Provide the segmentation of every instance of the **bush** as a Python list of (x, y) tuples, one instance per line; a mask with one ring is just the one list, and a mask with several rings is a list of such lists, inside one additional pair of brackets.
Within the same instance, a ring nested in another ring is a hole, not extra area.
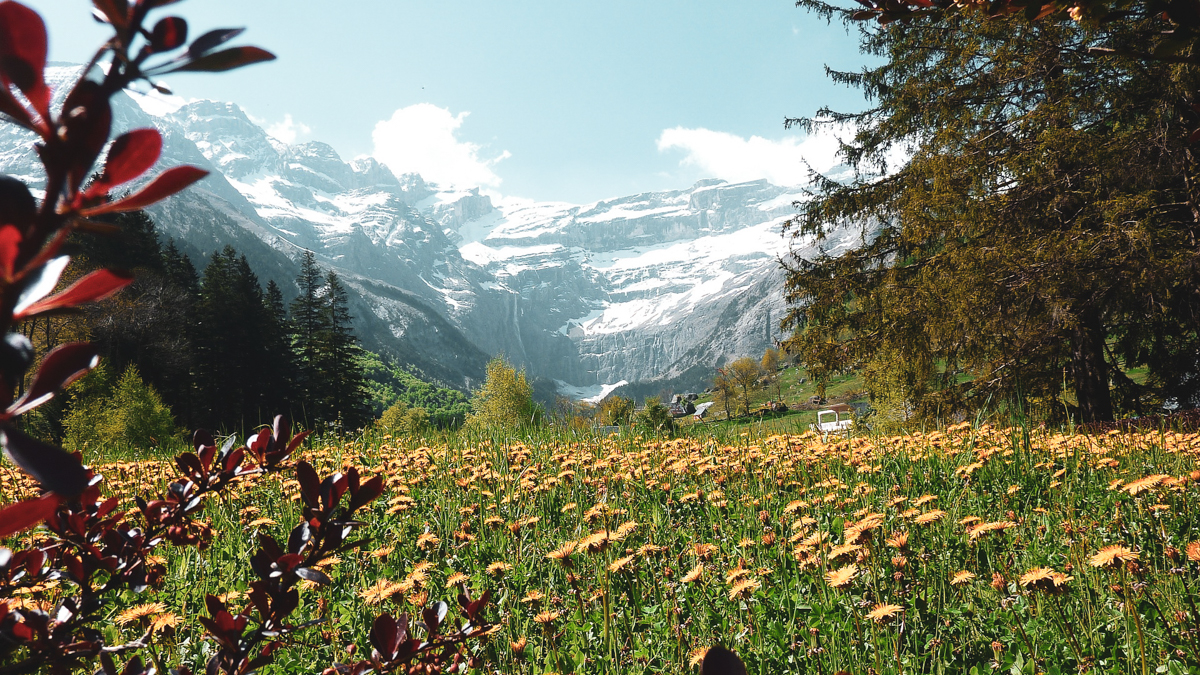
[(660, 432), (673, 433), (676, 428), (668, 407), (664, 405), (659, 397), (650, 397), (645, 400), (645, 407), (634, 415), (634, 422), (639, 427), (654, 432)]
[(533, 390), (523, 371), (519, 372), (498, 356), (488, 363), (486, 380), (482, 388), (476, 392), (471, 401), (472, 413), (467, 417), (466, 426), (475, 430), (500, 429), (511, 429), (541, 423), (542, 409), (533, 402)]
[(376, 423), (382, 429), (391, 434), (414, 434), (427, 429), (429, 418), (428, 412), (423, 408), (410, 408), (402, 401), (398, 401), (386, 409)]
[(602, 426), (621, 426), (629, 424), (635, 409), (634, 401), (632, 399), (614, 395), (610, 395), (601, 401), (598, 407), (597, 415), (598, 423)]
[(160, 445), (178, 433), (171, 410), (165, 405), (157, 392), (143, 381), (136, 367), (130, 364), (115, 383), (109, 369), (102, 365), (80, 383), (72, 405), (64, 421), (66, 448), (81, 451), (85, 445), (133, 448), (148, 448)]

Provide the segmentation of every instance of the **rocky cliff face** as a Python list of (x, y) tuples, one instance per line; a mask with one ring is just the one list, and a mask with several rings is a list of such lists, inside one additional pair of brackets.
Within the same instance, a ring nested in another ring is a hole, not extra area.
[[(115, 104), (118, 129), (156, 126), (165, 136), (163, 164), (194, 163), (214, 173), (200, 184), (150, 211), (163, 233), (176, 239), (202, 269), (207, 255), (228, 243), (246, 254), (259, 275), (295, 293), (296, 260), (304, 249), (313, 250), (321, 263), (338, 271), (350, 287), (358, 330), (368, 348), (393, 355), (450, 384), (466, 388), (478, 383), (488, 356), (501, 353), (536, 376), (559, 380), (567, 391), (592, 394), (607, 383), (677, 377), (740, 355), (759, 355), (778, 335), (777, 323), (784, 311), (779, 257), (788, 250), (780, 231), (800, 193), (761, 181), (736, 185), (706, 180), (686, 190), (636, 195), (582, 205), (502, 199), (427, 183), (417, 175), (395, 176), (371, 157), (346, 162), (326, 143), (284, 144), (271, 137), (234, 104), (202, 100), (185, 104), (157, 98), (120, 96)], [(0, 127), (0, 170), (37, 184), (40, 180), (29, 137), (7, 124)], [(77, 69), (62, 67), (54, 72), (60, 85), (77, 77)]]

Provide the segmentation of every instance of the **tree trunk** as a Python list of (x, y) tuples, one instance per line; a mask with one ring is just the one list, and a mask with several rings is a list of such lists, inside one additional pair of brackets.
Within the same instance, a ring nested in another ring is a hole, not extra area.
[(1092, 307), (1082, 311), (1078, 325), (1073, 329), (1071, 339), (1071, 370), (1082, 423), (1113, 421), (1114, 415), (1109, 385), (1108, 366), (1104, 356), (1105, 334), (1098, 312)]

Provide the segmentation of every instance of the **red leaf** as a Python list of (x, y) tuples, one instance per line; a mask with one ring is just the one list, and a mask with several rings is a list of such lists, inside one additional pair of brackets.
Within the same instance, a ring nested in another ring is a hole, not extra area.
[(153, 166), (160, 157), (162, 148), (162, 137), (156, 129), (146, 128), (132, 131), (117, 137), (110, 148), (103, 172), (92, 186), (85, 192), (84, 197), (106, 195), (111, 188), (139, 177)]
[(8, 537), (30, 528), (52, 516), (60, 501), (60, 497), (52, 493), (29, 501), (19, 502), (0, 508), (0, 539)]
[(227, 49), (202, 56), (174, 70), (174, 72), (221, 72), (260, 62), (270, 61), (276, 58), (272, 53), (257, 47), (245, 46)]
[(129, 21), (129, 8), (127, 4), (124, 0), (93, 0), (93, 6), (108, 19), (108, 22), (118, 28), (123, 28), (127, 26)]
[(45, 488), (65, 498), (73, 498), (81, 494), (88, 485), (89, 475), (77, 458), (57, 447), (37, 440), (11, 427), (7, 427), (0, 431), (0, 435), (6, 456)]
[(84, 342), (63, 344), (51, 351), (44, 359), (31, 385), (22, 397), (11, 406), (7, 412), (8, 416), (17, 416), (43, 403), (98, 365), (99, 358), (97, 349), (92, 343)]
[(0, 80), (5, 86), (14, 85), (25, 94), (44, 121), (49, 117), (50, 90), (45, 84), (43, 76), (47, 55), (47, 35), (45, 25), (37, 12), (15, 1), (0, 2)]
[(139, 210), (177, 193), (208, 175), (209, 171), (186, 165), (182, 165), (166, 170), (137, 192), (118, 200), (82, 210), (81, 214), (87, 217), (105, 214)]
[(112, 113), (107, 94), (100, 84), (82, 77), (67, 97), (62, 109), (61, 123), (63, 127), (60, 132), (69, 149), (67, 157), (69, 164), (69, 178), (71, 189), (77, 189), (90, 171), (97, 157), (109, 139), (112, 123)]
[(19, 229), (13, 225), (4, 225), (0, 230), (0, 276), (7, 280), (12, 278), (16, 259), (19, 251), (19, 245), (22, 239)]
[(153, 29), (150, 41), (154, 51), (159, 52), (173, 50), (186, 42), (187, 36), (187, 24), (185, 20), (179, 17), (168, 17), (157, 22)]
[(81, 278), (62, 292), (34, 303), (15, 315), (14, 319), (19, 321), (46, 312), (60, 309), (77, 307), (82, 304), (100, 300), (108, 297), (132, 283), (133, 275), (127, 272), (104, 269), (92, 272)]

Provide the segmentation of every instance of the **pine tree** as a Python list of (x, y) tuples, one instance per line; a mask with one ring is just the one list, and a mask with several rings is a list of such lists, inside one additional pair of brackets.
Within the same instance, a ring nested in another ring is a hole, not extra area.
[(362, 364), (362, 350), (353, 331), (347, 293), (336, 273), (330, 270), (325, 277), (323, 316), (324, 329), (318, 342), (322, 347), (319, 359), (322, 381), (326, 383), (321, 408), (327, 422), (339, 418), (346, 427), (353, 428), (363, 426), (371, 417), (364, 370)]
[(318, 402), (325, 399), (324, 383), (321, 377), (321, 336), (329, 329), (326, 321), (327, 313), (323, 311), (322, 288), (322, 276), (312, 251), (306, 250), (301, 262), (301, 268), (297, 281), (300, 294), (291, 302), (289, 320), (292, 331), (292, 345), (296, 360), (294, 385), (301, 413), (309, 424), (321, 419), (324, 412)]
[(260, 329), (267, 311), (261, 287), (245, 256), (239, 256), (232, 247), (226, 246), (222, 251), (215, 253), (205, 270), (201, 288), (201, 298), (196, 310), (199, 325), (197, 333), (198, 369), (197, 377), (203, 409), (209, 425), (227, 428), (247, 428), (270, 417), (274, 402), (270, 399), (269, 364), (272, 360)]

